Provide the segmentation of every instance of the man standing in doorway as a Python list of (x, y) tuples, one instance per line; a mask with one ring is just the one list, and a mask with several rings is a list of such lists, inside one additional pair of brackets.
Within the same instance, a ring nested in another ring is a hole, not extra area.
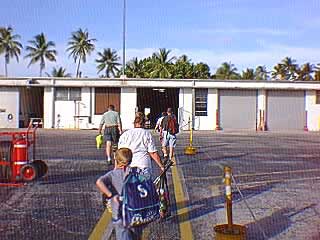
[(177, 128), (179, 128), (176, 117), (173, 113), (172, 108), (168, 108), (167, 111), (167, 116), (164, 117), (161, 123), (161, 128), (160, 136), (162, 136), (163, 137), (162, 142), (162, 150), (164, 155), (164, 159), (168, 157), (168, 149), (167, 149), (169, 146), (169, 159), (175, 163), (176, 163), (174, 157), (174, 149), (176, 145), (176, 133), (178, 133), (179, 129)]
[(112, 145), (114, 144), (118, 144), (118, 141), (120, 136), (122, 132), (122, 128), (121, 119), (119, 113), (115, 111), (115, 109), (114, 105), (109, 105), (108, 110), (108, 111), (103, 114), (100, 124), (99, 129), (99, 134), (101, 134), (104, 125), (104, 140), (106, 143), (106, 152), (105, 150), (106, 155), (106, 159), (109, 165), (113, 164), (112, 163), (112, 156), (111, 158), (112, 152)]

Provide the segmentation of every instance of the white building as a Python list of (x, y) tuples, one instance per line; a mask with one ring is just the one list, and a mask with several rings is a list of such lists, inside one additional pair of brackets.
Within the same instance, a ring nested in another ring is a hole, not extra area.
[(93, 79), (85, 78), (81, 79), (63, 78), (0, 78), (0, 128), (26, 127), (30, 119), (37, 118), (42, 118), (44, 128), (78, 128), (83, 129), (98, 128), (101, 116), (109, 104), (114, 104), (122, 116), (123, 128), (131, 128), (135, 111), (149, 112), (152, 123), (168, 107), (173, 107), (183, 129), (187, 129), (191, 124), (197, 130), (239, 129), (276, 131), (283, 130), (299, 130), (320, 131), (320, 82), (258, 81), (200, 79), (196, 80), (164, 79)]

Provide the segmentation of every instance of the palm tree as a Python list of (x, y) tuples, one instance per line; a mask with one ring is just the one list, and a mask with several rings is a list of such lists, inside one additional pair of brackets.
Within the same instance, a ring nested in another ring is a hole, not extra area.
[(174, 78), (179, 79), (189, 79), (193, 77), (193, 65), (186, 55), (182, 55), (176, 62), (174, 65)]
[(290, 57), (286, 57), (282, 60), (281, 64), (282, 62), (283, 67), (286, 72), (286, 80), (295, 80), (296, 78), (297, 68), (297, 64), (295, 64), (296, 60), (295, 60)]
[(66, 73), (66, 69), (62, 67), (56, 68), (55, 66), (51, 72), (51, 74), (46, 73), (47, 76), (50, 77), (71, 77), (71, 74), (70, 73)]
[(166, 50), (165, 48), (161, 48), (158, 53), (154, 53), (152, 57), (152, 61), (151, 63), (153, 67), (153, 69), (151, 73), (150, 72), (151, 77), (158, 78), (169, 78), (172, 76), (173, 70), (173, 63), (172, 63), (175, 58), (176, 57), (173, 57), (169, 58), (170, 50)]
[(127, 63), (125, 71), (126, 76), (130, 77), (131, 78), (143, 78), (145, 75), (143, 61), (140, 61), (135, 57)]
[(17, 61), (18, 63), (19, 61), (19, 55), (21, 54), (22, 44), (17, 40), (21, 38), (18, 34), (12, 35), (13, 30), (11, 27), (3, 28), (1, 26), (0, 31), (0, 54), (4, 54), (5, 62), (4, 60), (5, 66), (5, 75), (7, 78), (7, 66), (10, 62), (10, 58), (15, 57)]
[(316, 81), (320, 81), (320, 63), (319, 63), (313, 68), (315, 69), (314, 74), (314, 80)]
[(68, 43), (69, 47), (66, 50), (70, 52), (69, 57), (72, 56), (74, 60), (75, 64), (78, 60), (76, 75), (77, 79), (79, 76), (80, 63), (81, 61), (84, 63), (86, 62), (86, 58), (88, 54), (89, 56), (93, 50), (94, 51), (95, 47), (93, 43), (97, 39), (91, 39), (89, 38), (89, 34), (87, 30), (82, 31), (81, 27), (78, 31), (74, 32), (72, 32), (72, 35), (69, 42)]
[(96, 59), (96, 61), (99, 65), (97, 66), (98, 72), (99, 73), (104, 70), (105, 70), (105, 76), (108, 78), (112, 76), (114, 78), (119, 70), (118, 66), (122, 65), (118, 62), (120, 59), (120, 58), (117, 54), (116, 50), (112, 50), (109, 48), (106, 49), (104, 49), (103, 52), (98, 52), (98, 54), (100, 58), (98, 59)]
[(24, 57), (27, 58), (31, 58), (31, 60), (28, 66), (28, 67), (32, 64), (37, 63), (35, 62), (40, 62), (40, 76), (42, 76), (42, 72), (45, 67), (45, 60), (51, 61), (56, 61), (57, 50), (51, 49), (51, 48), (55, 47), (55, 43), (52, 41), (48, 41), (43, 33), (36, 35), (34, 40), (27, 41), (32, 45), (26, 47), (26, 51), (31, 52)]
[(314, 71), (314, 65), (309, 63), (304, 63), (301, 68), (297, 68), (296, 70), (297, 74), (297, 80), (305, 81), (309, 81), (314, 80), (313, 76), (311, 75)]
[(264, 80), (264, 81), (268, 80), (268, 73), (269, 73), (266, 68), (265, 66), (258, 66), (257, 68), (256, 66), (255, 75), (255, 80)]
[(154, 64), (154, 56), (150, 56), (152, 57), (148, 57), (141, 60), (141, 63), (142, 65), (144, 78), (150, 78), (152, 77), (151, 74), (153, 70)]
[(231, 62), (225, 62), (223, 63), (222, 63), (221, 67), (218, 68), (215, 75), (217, 79), (236, 79), (240, 77), (238, 73), (237, 72), (236, 73), (237, 69)]
[(204, 63), (200, 63), (196, 64), (193, 68), (193, 77), (195, 78), (202, 79), (206, 79), (210, 78), (210, 69), (208, 65)]
[(254, 80), (255, 78), (255, 76), (254, 69), (250, 68), (247, 68), (246, 70), (242, 72), (242, 74), (241, 78), (245, 80)]
[(278, 80), (285, 80), (287, 75), (286, 70), (283, 65), (284, 64), (277, 63), (279, 64), (275, 65), (273, 70), (271, 74), (273, 79)]

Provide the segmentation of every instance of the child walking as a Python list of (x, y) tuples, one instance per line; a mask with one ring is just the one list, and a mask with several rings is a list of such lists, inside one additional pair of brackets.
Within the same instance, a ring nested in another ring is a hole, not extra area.
[(124, 228), (121, 218), (120, 220), (118, 215), (119, 209), (119, 198), (123, 185), (124, 180), (128, 172), (128, 166), (131, 162), (132, 158), (132, 151), (128, 148), (121, 148), (116, 151), (115, 156), (115, 166), (113, 170), (100, 177), (96, 182), (98, 189), (109, 198), (111, 199), (112, 216), (112, 220), (116, 231), (116, 240), (136, 240), (141, 239), (142, 235), (142, 228)]

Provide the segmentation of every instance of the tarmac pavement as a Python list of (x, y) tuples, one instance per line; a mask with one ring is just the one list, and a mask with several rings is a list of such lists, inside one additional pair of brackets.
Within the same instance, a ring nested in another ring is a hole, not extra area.
[[(144, 239), (215, 239), (213, 226), (226, 223), (224, 203), (223, 167), (227, 165), (232, 167), (234, 178), (241, 193), (242, 197), (233, 183), (233, 222), (247, 226), (247, 239), (320, 239), (320, 207), (319, 203), (320, 191), (320, 134), (309, 132), (222, 132), (194, 131), (193, 145), (199, 150), (196, 155), (184, 155), (184, 147), (189, 144), (188, 132), (183, 132), (178, 135), (178, 145), (176, 151), (177, 165), (168, 172), (170, 193), (172, 205), (172, 217), (164, 221), (150, 224), (145, 230)], [(109, 169), (104, 159), (103, 149), (97, 150), (95, 144), (96, 131), (83, 130), (77, 131), (49, 130), (40, 129), (37, 133), (36, 158), (44, 160), (49, 166), (47, 177), (20, 187), (0, 187), (0, 239), (88, 239), (102, 215), (104, 210), (101, 204), (101, 196), (95, 185), (95, 180)]]

